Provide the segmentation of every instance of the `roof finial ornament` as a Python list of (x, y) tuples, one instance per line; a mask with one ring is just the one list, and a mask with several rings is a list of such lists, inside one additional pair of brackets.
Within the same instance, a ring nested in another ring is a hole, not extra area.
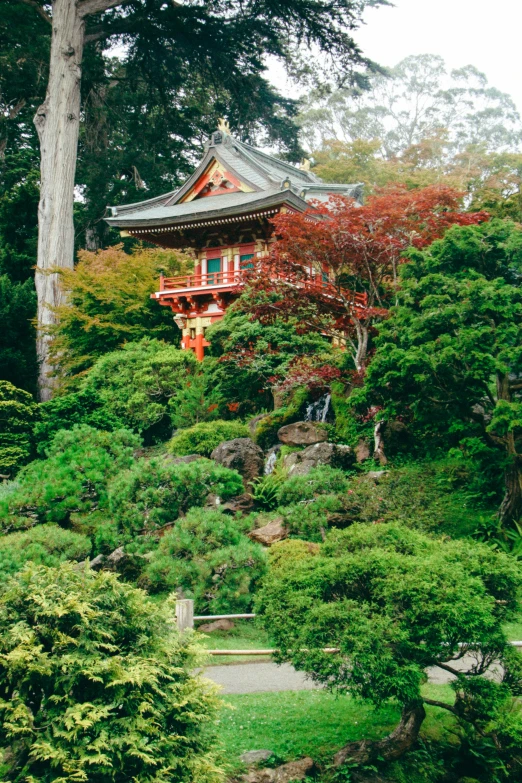
[(311, 162), (309, 159), (303, 158), (300, 165), (300, 170), (306, 171), (310, 171)]
[(230, 134), (230, 128), (229, 121), (223, 118), (219, 118), (218, 121), (218, 130), (222, 132), (223, 133)]

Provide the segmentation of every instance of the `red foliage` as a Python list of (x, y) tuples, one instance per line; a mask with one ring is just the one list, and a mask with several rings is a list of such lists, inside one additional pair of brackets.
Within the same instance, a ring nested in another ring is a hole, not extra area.
[(250, 283), (258, 295), (258, 302), (251, 312), (255, 318), (269, 319), (279, 315), (299, 316), (304, 328), (325, 329), (325, 316), (329, 317), (330, 329), (341, 330), (346, 336), (357, 370), (364, 369), (368, 348), (369, 331), (375, 321), (385, 316), (396, 292), (398, 267), (404, 260), (406, 249), (424, 247), (443, 235), (449, 226), (475, 224), (488, 219), (487, 213), (466, 213), (459, 210), (461, 194), (452, 188), (441, 186), (431, 186), (417, 190), (407, 190), (405, 186), (397, 185), (382, 190), (369, 198), (365, 205), (359, 206), (352, 200), (335, 195), (327, 204), (314, 203), (308, 213), (280, 213), (273, 220), (278, 239), (273, 247), (269, 261)]
[(305, 387), (311, 391), (322, 392), (330, 387), (331, 382), (338, 379), (342, 374), (338, 368), (328, 364), (324, 364), (320, 357), (299, 356), (294, 358), (290, 364), (285, 375), (284, 379), (274, 376), (268, 380), (277, 392), (284, 395), (298, 387)]

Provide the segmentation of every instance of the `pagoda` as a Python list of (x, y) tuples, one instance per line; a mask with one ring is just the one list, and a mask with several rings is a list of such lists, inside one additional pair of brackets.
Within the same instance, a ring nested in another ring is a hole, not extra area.
[(299, 168), (258, 150), (232, 137), (227, 124), (222, 121), (205, 145), (203, 158), (193, 173), (178, 190), (134, 204), (111, 207), (107, 223), (121, 230), (122, 236), (130, 236), (167, 248), (190, 249), (195, 253), (196, 262), (193, 274), (174, 277), (160, 277), (159, 289), (151, 296), (162, 305), (170, 307), (175, 314), (174, 319), (182, 331), (181, 348), (194, 350), (198, 359), (202, 359), (206, 345), (205, 331), (213, 323), (222, 318), (228, 306), (238, 295), (250, 270), (269, 254), (270, 243), (276, 240), (271, 220), (278, 212), (311, 210), (310, 201), (327, 201), (332, 194), (349, 196), (361, 202), (363, 185), (326, 184), (311, 172), (308, 160), (304, 161)]

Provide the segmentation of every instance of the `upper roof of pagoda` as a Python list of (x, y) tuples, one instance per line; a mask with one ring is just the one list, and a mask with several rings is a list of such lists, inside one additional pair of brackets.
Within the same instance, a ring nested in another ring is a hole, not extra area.
[(199, 219), (209, 219), (258, 212), (266, 208), (286, 204), (300, 211), (305, 211), (310, 200), (327, 200), (333, 193), (350, 196), (361, 202), (363, 184), (344, 185), (324, 183), (305, 166), (297, 167), (273, 157), (233, 138), (223, 122), (205, 145), (205, 153), (199, 165), (183, 185), (178, 189), (154, 198), (134, 204), (110, 207), (111, 216), (105, 219), (110, 225), (120, 228), (186, 225)]

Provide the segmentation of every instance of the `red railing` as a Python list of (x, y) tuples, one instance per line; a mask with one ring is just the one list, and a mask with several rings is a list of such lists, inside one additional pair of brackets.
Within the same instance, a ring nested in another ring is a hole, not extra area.
[(218, 285), (238, 285), (251, 270), (245, 269), (243, 270), (231, 270), (201, 274), (184, 275), (173, 277), (160, 277), (160, 291), (190, 288), (204, 287)]
[[(213, 286), (237, 286), (244, 282), (247, 276), (253, 272), (252, 268), (225, 271), (160, 278), (160, 292), (176, 290), (179, 294), (183, 290), (198, 288), (205, 288)], [(336, 297), (338, 293), (334, 285), (327, 279), (323, 279), (322, 275), (304, 279), (294, 278), (289, 274), (278, 274), (276, 278), (285, 280), (291, 285), (311, 291), (315, 291), (327, 296)], [(367, 307), (367, 294), (345, 290), (353, 300), (353, 304), (357, 307)]]

